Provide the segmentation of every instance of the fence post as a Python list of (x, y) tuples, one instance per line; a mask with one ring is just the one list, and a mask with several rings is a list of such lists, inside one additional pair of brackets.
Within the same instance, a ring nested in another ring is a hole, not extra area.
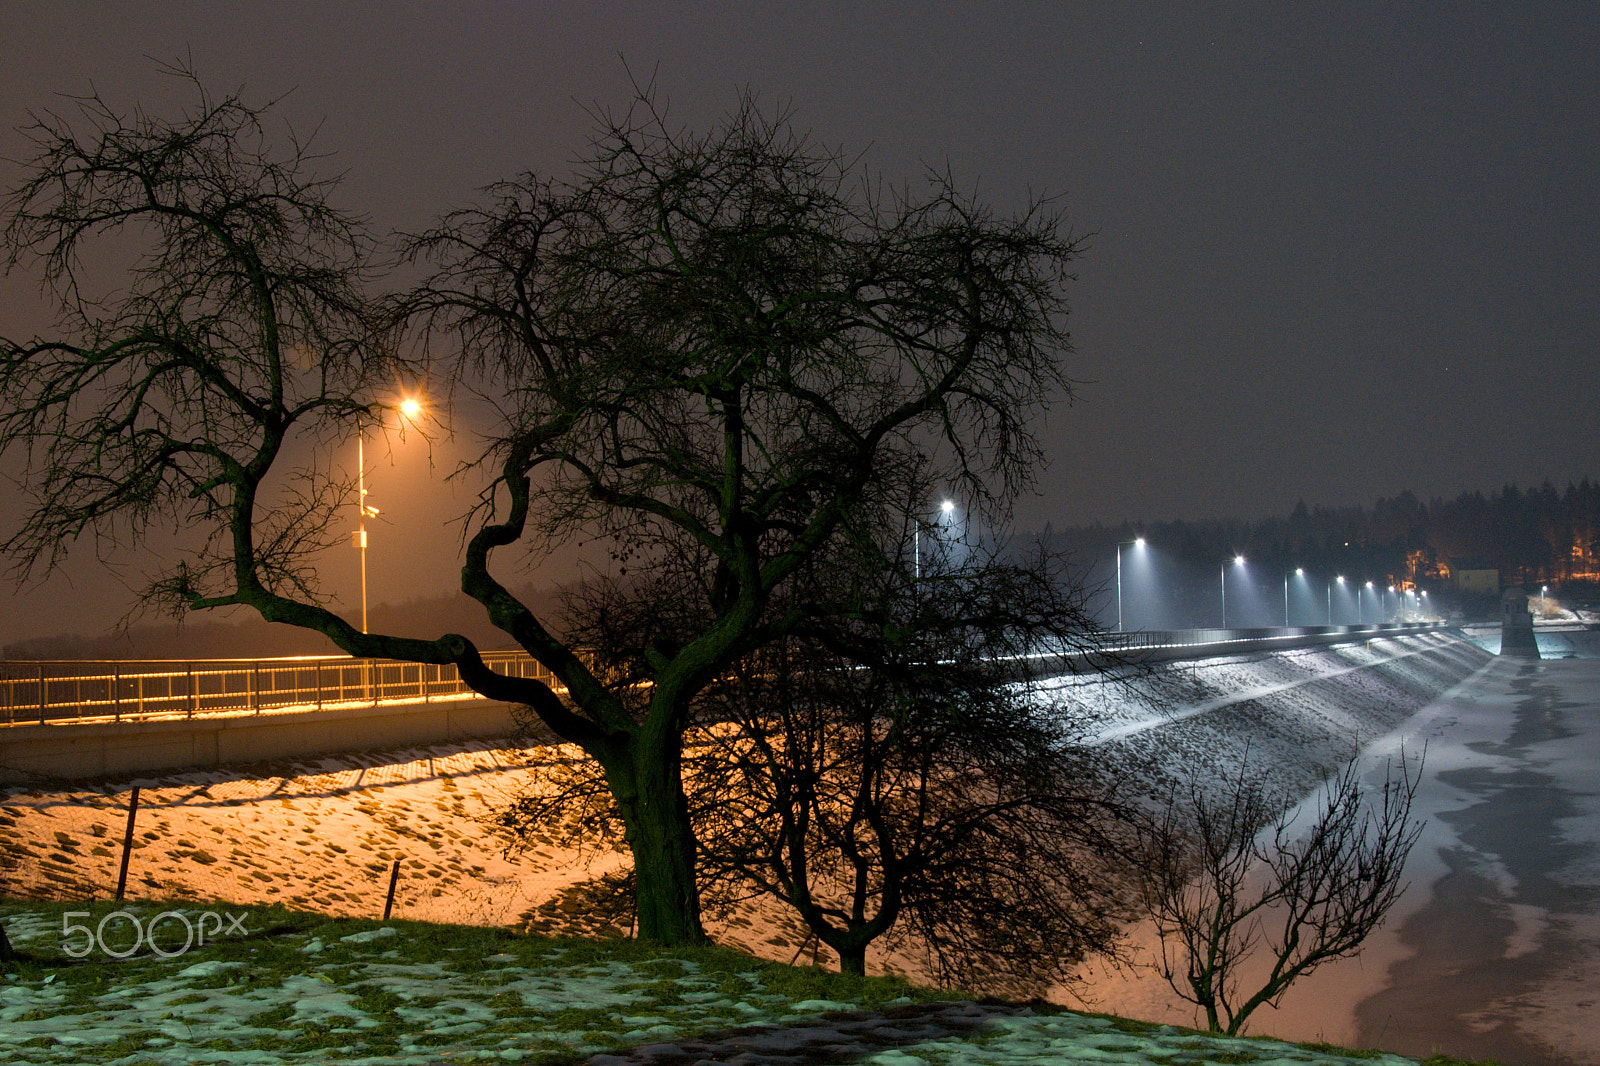
[(122, 860), (115, 897), (117, 901), (123, 901), (134, 837), (135, 824), (140, 788), (139, 786), (133, 786), (130, 797)]
[(382, 920), (386, 922), (390, 920), (401, 863), (401, 860), (397, 859), (393, 863)]
[(315, 664), (315, 682), (317, 695), (316, 704), (319, 711), (323, 709), (323, 686), (322, 671), (323, 663), (319, 659)]
[(259, 693), (259, 664), (252, 663), (250, 674), (249, 691), (249, 706), (253, 714), (260, 714)]
[(120, 683), (121, 667), (114, 667), (112, 673), (112, 690), (114, 713), (114, 720), (120, 723), (120, 708), (121, 704)]
[(46, 719), (47, 703), (45, 665), (41, 662), (38, 666), (39, 690), (39, 721), (41, 725), (45, 725)]
[(187, 691), (187, 717), (192, 719), (196, 711), (197, 699), (196, 684), (193, 663), (186, 663)]

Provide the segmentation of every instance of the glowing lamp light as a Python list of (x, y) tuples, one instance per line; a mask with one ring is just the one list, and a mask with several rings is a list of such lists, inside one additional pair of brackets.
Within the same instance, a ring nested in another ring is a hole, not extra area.
[(419, 416), (422, 410), (422, 406), (419, 401), (413, 398), (405, 398), (399, 406), (400, 413), (408, 418), (413, 419)]

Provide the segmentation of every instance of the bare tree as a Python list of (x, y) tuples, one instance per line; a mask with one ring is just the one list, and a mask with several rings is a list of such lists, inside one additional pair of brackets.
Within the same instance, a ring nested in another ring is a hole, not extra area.
[[(6, 548), (24, 566), (49, 566), (82, 533), (132, 536), (160, 519), (209, 533), (207, 549), (183, 558), (154, 590), (182, 610), (246, 604), (267, 619), (319, 630), (350, 653), (453, 665), (478, 693), (531, 707), (549, 728), (600, 762), (636, 862), (640, 935), (669, 943), (701, 940), (694, 838), (681, 782), (682, 740), (695, 696), (733, 663), (796, 629), (805, 612), (767, 609), (806, 561), (845, 535), (845, 519), (871, 504), (883, 476), (924, 455), (970, 508), (1000, 513), (1039, 456), (1030, 420), (1050, 399), (1067, 394), (1064, 285), (1078, 246), (1048, 201), (1003, 218), (935, 174), (922, 192), (886, 192), (846, 156), (820, 149), (747, 101), (704, 136), (673, 128), (647, 92), (623, 115), (602, 115), (587, 165), (568, 182), (530, 175), (490, 188), (486, 204), (450, 215), (408, 249), (435, 273), (394, 312), (454, 358), (450, 374), (499, 404), (479, 466), (490, 484), (468, 522), (460, 583), (499, 628), (553, 672), (560, 687), (490, 671), (469, 639), (448, 632), (430, 640), (363, 633), (316, 596), (314, 553), (330, 541), (338, 492), (294, 449), (349, 430), (405, 370), (372, 330), (368, 242), (358, 222), (330, 207), (331, 184), (307, 175), (313, 157), (297, 143), (275, 156), (258, 109), (199, 91), (197, 108), (170, 124), (86, 99), (77, 122), (41, 117), (29, 177), (6, 202), (9, 265), (39, 259), (63, 309), (69, 339), (6, 343), (0, 358), (0, 448), (29, 453), (37, 507)], [(501, 579), (506, 567), (535, 565), (550, 545), (574, 538), (608, 540), (643, 566), (663, 556), (703, 560), (699, 626), (648, 650), (649, 700), (631, 703)], [(126, 235), (145, 248), (125, 288), (96, 301), (85, 294), (85, 242)]]
[[(1158, 970), (1179, 996), (1203, 1010), (1210, 1031), (1238, 1034), (1253, 1011), (1265, 1003), (1276, 1005), (1290, 985), (1328, 960), (1355, 955), (1403, 892), (1402, 867), (1423, 826), (1409, 817), (1417, 783), (1401, 755), (1399, 771), (1390, 768), (1373, 804), (1367, 802), (1355, 760), (1325, 782), (1308, 825), (1298, 827), (1295, 810), (1262, 787), (1244, 765), (1232, 788), (1219, 798), (1191, 782), (1187, 803), (1170, 803), (1143, 864), (1142, 894), (1162, 940)], [(1271, 962), (1258, 985), (1243, 986), (1243, 968), (1259, 950)]]
[[(916, 574), (907, 536), (903, 551), (820, 558), (791, 589), (810, 599), (805, 622), (787, 637), (738, 662), (700, 694), (684, 756), (687, 799), (700, 850), (700, 877), (707, 904), (729, 914), (750, 899), (768, 897), (786, 904), (814, 937), (837, 952), (841, 971), (864, 973), (868, 948), (879, 941), (920, 955), (941, 982), (1036, 993), (1062, 979), (1085, 954), (1110, 951), (1128, 910), (1129, 821), (1112, 782), (1067, 740), (1065, 714), (1028, 680), (1061, 667), (1033, 656), (1080, 646), (1092, 635), (1081, 586), (1057, 559), (1002, 560), (982, 545), (969, 546), (958, 565), (936, 565), (942, 554), (929, 543), (922, 575)], [(644, 651), (671, 632), (679, 605), (694, 601), (659, 567), (632, 589), (589, 588), (575, 627), (620, 654), (622, 687), (645, 681)], [(559, 831), (569, 839), (600, 837), (614, 812), (593, 779), (567, 765), (501, 815), (500, 825), (520, 841)]]

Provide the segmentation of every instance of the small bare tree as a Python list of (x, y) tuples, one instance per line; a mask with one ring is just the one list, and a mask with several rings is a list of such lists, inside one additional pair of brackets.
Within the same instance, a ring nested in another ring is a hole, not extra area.
[[(869, 947), (879, 945), (918, 956), (938, 982), (1033, 995), (1067, 978), (1083, 956), (1114, 951), (1122, 918), (1135, 908), (1126, 867), (1135, 849), (1113, 780), (1065, 740), (1062, 710), (1029, 683), (1043, 649), (1059, 653), (1091, 639), (1082, 586), (1059, 559), (1001, 559), (989, 545), (963, 545), (959, 563), (926, 544), (918, 577), (909, 523), (884, 548), (867, 538), (808, 569), (799, 585), (807, 617), (789, 637), (739, 661), (701, 692), (684, 755), (683, 779), (699, 849), (700, 890), (707, 906), (730, 917), (752, 898), (784, 903), (815, 939), (837, 953), (841, 972), (864, 974)], [(574, 606), (573, 630), (611, 651), (619, 691), (643, 687), (647, 649), (676, 640), (695, 567), (658, 566), (623, 590), (592, 584)], [(616, 812), (592, 764), (547, 767), (538, 792), (523, 797), (495, 820), (515, 845), (557, 836), (564, 844), (615, 833)], [(775, 610), (800, 610), (787, 600)]]
[[(1423, 826), (1409, 816), (1419, 777), (1409, 771), (1402, 756), (1398, 773), (1391, 767), (1374, 802), (1366, 804), (1355, 760), (1326, 782), (1309, 827), (1300, 832), (1296, 810), (1247, 776), (1251, 768), (1243, 766), (1229, 793), (1218, 799), (1191, 782), (1187, 804), (1171, 803), (1153, 834), (1142, 881), (1143, 897), (1162, 941), (1157, 969), (1180, 997), (1204, 1010), (1208, 1030), (1236, 1035), (1262, 1003), (1276, 1005), (1291, 984), (1330, 959), (1353, 956), (1404, 891), (1402, 867)], [(1264, 948), (1271, 960), (1270, 969), (1253, 990), (1242, 983), (1245, 961)]]

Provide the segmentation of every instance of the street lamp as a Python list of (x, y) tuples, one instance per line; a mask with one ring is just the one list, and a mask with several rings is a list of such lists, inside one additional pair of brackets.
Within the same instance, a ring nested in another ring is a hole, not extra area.
[(1141, 536), (1129, 541), (1119, 542), (1116, 548), (1116, 576), (1117, 598), (1117, 632), (1123, 632), (1122, 580), (1122, 562), (1121, 547), (1129, 544), (1142, 548), (1145, 544), (1145, 539)]
[[(368, 535), (365, 523), (366, 517), (376, 517), (380, 510), (368, 504), (365, 482), (364, 428), (359, 415), (357, 421), (358, 451), (358, 530), (351, 536), (359, 554), (360, 567), (361, 615), (361, 632), (368, 633), (368, 588), (366, 556), (368, 544)], [(422, 413), (422, 406), (416, 398), (406, 397), (396, 408), (404, 420), (414, 420)]]
[[(1222, 628), (1227, 629), (1226, 600), (1226, 561), (1220, 567), (1220, 575), (1222, 618)], [(1234, 565), (1242, 567), (1245, 563), (1245, 559), (1242, 555), (1236, 554), (1233, 559)]]
[[(920, 549), (920, 531), (922, 523), (921, 518), (915, 518), (914, 523), (914, 574), (918, 580), (921, 576)], [(955, 511), (955, 504), (952, 500), (946, 499), (940, 503), (940, 511), (947, 519)]]
[[(1328, 614), (1328, 625), (1332, 626), (1331, 597), (1331, 590), (1334, 583), (1330, 582), (1328, 586), (1328, 604), (1327, 608)], [(1341, 585), (1345, 582), (1343, 576), (1340, 575), (1335, 578), (1336, 583)]]
[(1284, 590), (1285, 618), (1284, 627), (1287, 629), (1290, 623), (1289, 612), (1289, 578), (1292, 576), (1303, 576), (1304, 572), (1303, 568), (1297, 568), (1292, 575), (1286, 573), (1284, 579)]
[(1357, 625), (1362, 624), (1364, 617), (1362, 605), (1362, 594), (1363, 588), (1367, 590), (1373, 589), (1373, 582), (1368, 580), (1363, 587), (1358, 588), (1358, 606)]

